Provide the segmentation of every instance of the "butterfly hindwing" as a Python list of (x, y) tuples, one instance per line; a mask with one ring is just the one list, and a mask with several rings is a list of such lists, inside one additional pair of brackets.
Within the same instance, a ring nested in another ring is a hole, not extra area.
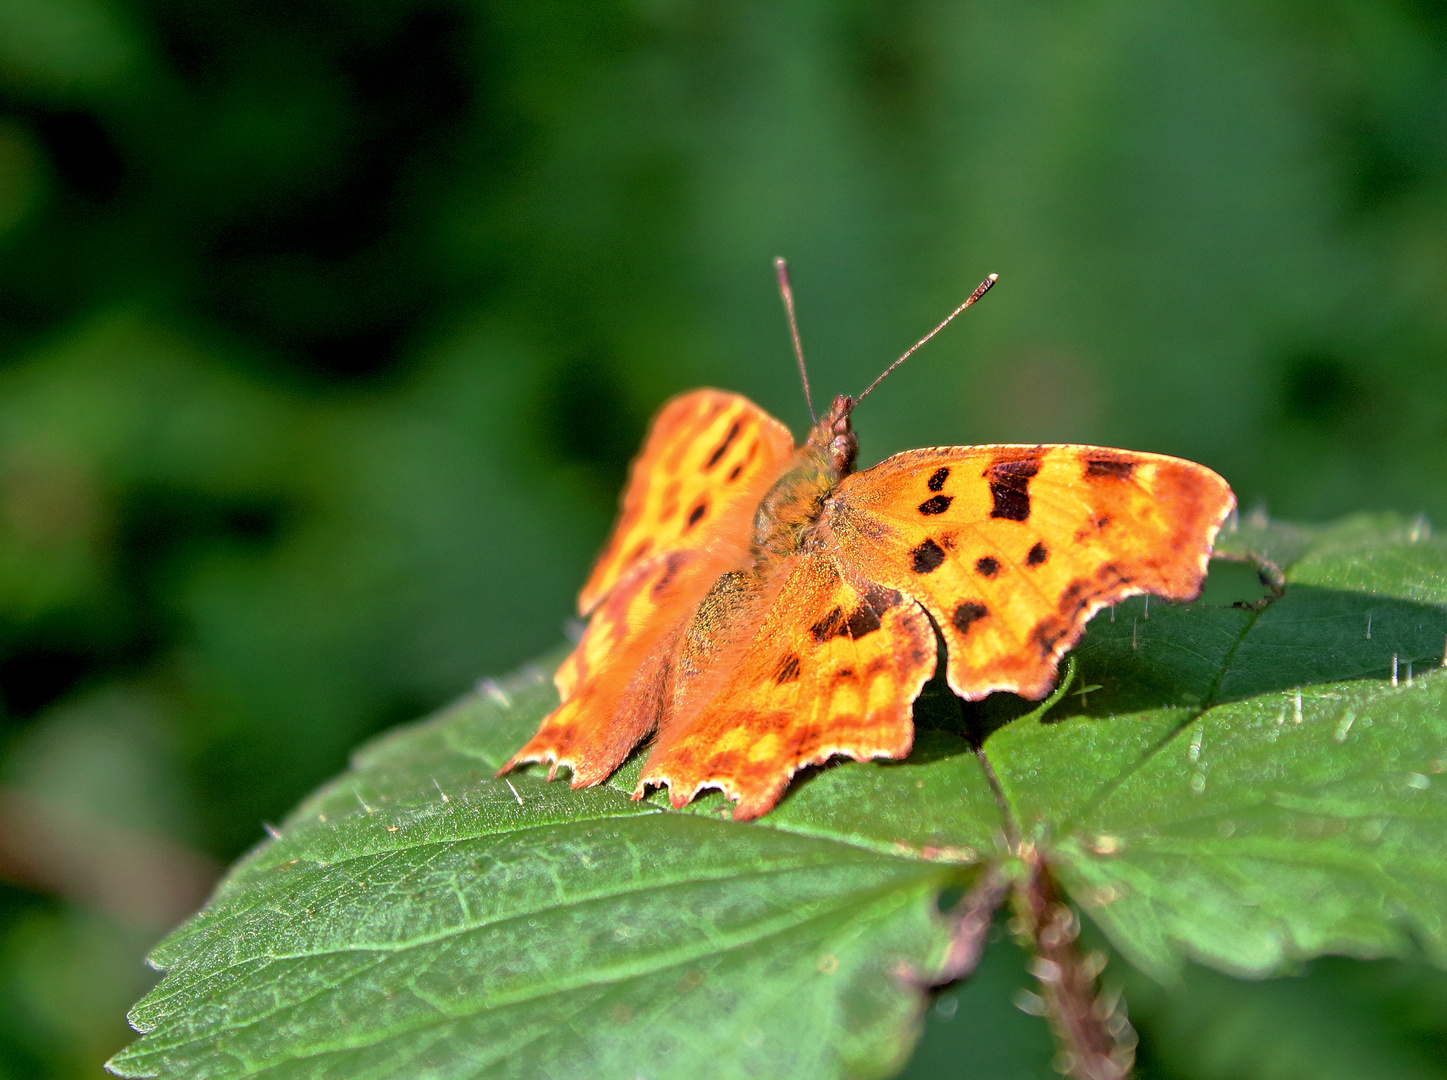
[(932, 448), (901, 453), (864, 472), (845, 477), (825, 507), (824, 519), (841, 559), (862, 574), (921, 602), (947, 641), (949, 684), (957, 694), (974, 700), (1001, 690), (1042, 698), (1054, 684), (1059, 659), (1078, 641), (1090, 617), (1101, 607), (1142, 592), (1185, 601), (1199, 594), (1214, 536), (1235, 500), (1224, 480), (1205, 467), (1176, 458), (1079, 445)]
[(704, 550), (674, 552), (640, 565), (618, 582), (594, 611), (575, 650), (562, 662), (554, 677), (561, 699), (560, 705), (543, 719), (535, 736), (502, 768), (504, 772), (524, 762), (543, 762), (551, 765), (550, 778), (559, 766), (569, 767), (574, 788), (603, 782), (656, 724), (669, 676), (668, 661), (681, 631), (681, 620), (658, 617), (674, 605), (689, 610), (706, 591), (720, 572), (719, 563)]
[[(796, 770), (838, 755), (859, 759), (905, 757), (912, 743), (911, 704), (935, 669), (936, 645), (927, 617), (919, 605), (895, 591), (859, 579), (849, 580), (834, 558), (821, 555), (799, 557), (746, 641), (750, 641), (719, 690), (667, 720), (640, 778), (639, 793), (650, 785), (668, 784), (673, 805), (682, 807), (703, 788), (718, 788), (737, 801), (734, 817), (753, 818), (773, 806)], [(711, 615), (701, 608), (698, 619), (706, 623)]]

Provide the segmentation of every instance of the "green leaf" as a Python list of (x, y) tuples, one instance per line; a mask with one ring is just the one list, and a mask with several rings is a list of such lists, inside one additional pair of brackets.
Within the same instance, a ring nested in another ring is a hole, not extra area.
[(1236, 974), (1263, 975), (1282, 970), (1290, 961), (1329, 952), (1369, 957), (1407, 954), (1417, 942), (1440, 964), (1447, 955), (1447, 743), (1447, 675), (1441, 668), (1447, 637), (1447, 550), (1414, 526), (1358, 519), (1301, 540), (1302, 529), (1226, 539), (1222, 546), (1291, 548), (1285, 596), (1262, 610), (1154, 607), (1148, 622), (1141, 602), (1121, 606), (1113, 624), (1098, 619), (1077, 659), (1090, 679), (1105, 684), (1080, 711), (1047, 724), (1014, 724), (992, 737), (986, 749), (1024, 831), (1049, 853), (1076, 899), (1132, 961), (1163, 980), (1173, 978), (1184, 955)]
[[(581, 792), (528, 775), (494, 781), (493, 768), (556, 700), (550, 684), (536, 671), (485, 691), (440, 717), (364, 749), (351, 772), (300, 807), (279, 834), (235, 869), (206, 910), (157, 949), (153, 959), (169, 976), (131, 1015), (136, 1028), (151, 1033), (111, 1063), (124, 1076), (450, 1076), (534, 1074), (560, 1069), (593, 1075), (884, 1075), (903, 1063), (922, 997), (907, 977), (936, 969), (947, 938), (934, 897), (960, 875), (957, 867), (827, 838), (802, 814), (799, 832), (749, 826), (631, 801), (619, 783)], [(921, 804), (939, 781), (937, 761), (896, 768), (893, 786)], [(834, 804), (841, 798), (826, 781), (797, 801)]]
[(1265, 605), (1127, 603), (1096, 619), (1078, 651), (1073, 689), (1038, 707), (1003, 697), (963, 708), (935, 682), (916, 705), (917, 749), (904, 763), (843, 763), (800, 776), (778, 808), (756, 823), (734, 823), (717, 793), (675, 813), (658, 794), (632, 802), (638, 757), (601, 788), (574, 791), (532, 769), (498, 781), (491, 776), (556, 699), (541, 669), (490, 684), (446, 713), (364, 748), (348, 773), (312, 798), (227, 878), (208, 907), (155, 951), (166, 978), (131, 1014), (144, 1036), (110, 1063), (122, 1075), (322, 1077), (884, 1075), (901, 1065), (920, 1023), (921, 983), (941, 968), (950, 928), (936, 912), (940, 891), (969, 884), (974, 868), (1034, 848), (1121, 952), (1156, 979), (1173, 980), (1187, 957), (1235, 974), (1268, 975), (1316, 954), (1447, 956), (1447, 674), (1447, 551), (1418, 526), (1366, 518), (1319, 530), (1252, 525), (1221, 539), (1224, 555), (1273, 559), (1285, 571), (1285, 595)]

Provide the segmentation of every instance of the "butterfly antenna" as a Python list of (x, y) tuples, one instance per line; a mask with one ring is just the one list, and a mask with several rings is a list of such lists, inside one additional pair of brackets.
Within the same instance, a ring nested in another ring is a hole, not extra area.
[(809, 383), (796, 319), (794, 302), (785, 259), (780, 256), (773, 260), (780, 293), (787, 313), (792, 339), (807, 405), (811, 415), (811, 422), (817, 419), (813, 409)]
[(883, 372), (854, 400), (856, 405), (874, 389), (891, 372), (936, 335), (955, 318), (981, 298), (998, 281), (998, 274), (992, 273), (971, 293), (969, 297), (932, 330), (912, 346)]

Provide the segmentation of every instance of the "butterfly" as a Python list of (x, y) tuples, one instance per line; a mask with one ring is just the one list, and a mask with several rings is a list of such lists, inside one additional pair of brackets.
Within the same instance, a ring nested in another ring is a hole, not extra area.
[[(577, 601), (587, 627), (554, 676), (561, 702), (498, 775), (531, 761), (570, 769), (573, 788), (603, 783), (645, 739), (654, 738), (633, 798), (665, 785), (676, 809), (713, 787), (735, 802), (733, 817), (748, 820), (773, 809), (797, 770), (839, 756), (859, 760), (906, 757), (913, 741), (912, 703), (937, 669), (937, 633), (946, 646), (948, 686), (970, 701), (1002, 690), (1039, 700), (1054, 687), (1060, 662), (1098, 609), (1142, 592), (1182, 602), (1199, 595), (1216, 532), (1236, 502), (1227, 482), (1204, 466), (1177, 458), (1083, 445), (997, 445), (938, 447), (906, 451), (858, 473), (851, 412), (879, 380), (994, 285), (994, 274), (857, 398), (838, 396), (797, 447), (788, 428), (740, 395), (703, 388), (672, 398), (655, 416), (622, 495), (621, 513)], [(775, 262), (802, 374), (803, 364), (786, 270)]]

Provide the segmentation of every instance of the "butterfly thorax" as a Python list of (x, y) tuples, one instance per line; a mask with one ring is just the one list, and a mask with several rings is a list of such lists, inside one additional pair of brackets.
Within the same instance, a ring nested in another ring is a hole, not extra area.
[(786, 471), (762, 499), (754, 517), (752, 546), (755, 568), (760, 569), (775, 559), (798, 553), (805, 532), (820, 519), (826, 499), (852, 470), (859, 445), (849, 422), (854, 400), (840, 395), (828, 412), (816, 422), (804, 444), (797, 449)]

